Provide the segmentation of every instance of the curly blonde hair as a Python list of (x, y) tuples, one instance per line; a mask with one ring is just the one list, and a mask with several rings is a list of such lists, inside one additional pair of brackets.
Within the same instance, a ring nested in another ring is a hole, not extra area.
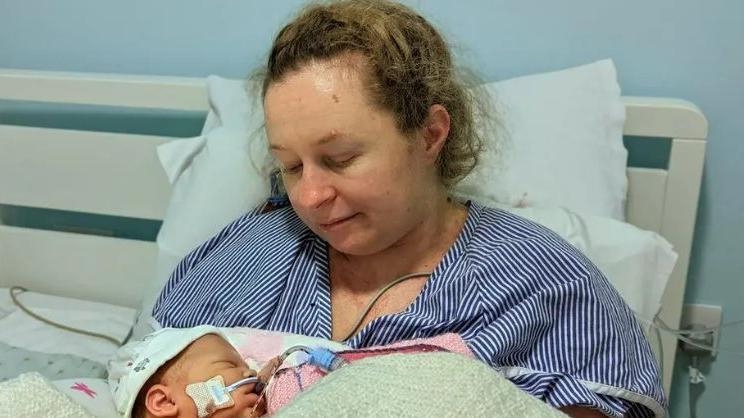
[(387, 0), (346, 0), (327, 3), (314, 3), (303, 9), (295, 19), (284, 27), (275, 38), (262, 79), (261, 97), (265, 97), (269, 85), (280, 81), (288, 74), (315, 60), (333, 59), (349, 53), (362, 54), (368, 71), (365, 80), (374, 105), (393, 113), (398, 129), (406, 135), (424, 127), (431, 105), (440, 104), (446, 108), (450, 116), (450, 132), (437, 161), (439, 178), (444, 186), (450, 187), (467, 175), (476, 166), (483, 143), (482, 134), (475, 127), (475, 114), (483, 111), (487, 104), (472, 88), (467, 88), (455, 68), (448, 45), (438, 31), (421, 16), (408, 7)]

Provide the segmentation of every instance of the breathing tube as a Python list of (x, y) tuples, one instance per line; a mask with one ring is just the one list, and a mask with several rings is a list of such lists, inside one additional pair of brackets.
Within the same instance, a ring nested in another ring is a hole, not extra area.
[(304, 352), (308, 357), (306, 363), (311, 364), (320, 368), (327, 373), (331, 372), (349, 363), (348, 361), (339, 356), (335, 353), (328, 349), (320, 347), (310, 347), (299, 345), (290, 348), (281, 355), (281, 361), (283, 362), (292, 354), (299, 351)]

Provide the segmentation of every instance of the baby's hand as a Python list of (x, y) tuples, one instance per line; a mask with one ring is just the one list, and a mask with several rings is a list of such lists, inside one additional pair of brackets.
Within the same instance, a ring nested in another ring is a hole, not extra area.
[(268, 383), (278, 367), (281, 365), (281, 356), (274, 358), (267, 362), (263, 368), (258, 372), (257, 377), (260, 383), (256, 384), (264, 386), (257, 393), (258, 397), (253, 407), (246, 410), (244, 412), (240, 417), (243, 418), (255, 418), (263, 416), (266, 414), (266, 394), (265, 390)]
[(258, 373), (257, 377), (262, 383), (267, 384), (278, 368), (281, 366), (282, 362), (281, 356), (277, 356), (268, 361), (264, 366)]

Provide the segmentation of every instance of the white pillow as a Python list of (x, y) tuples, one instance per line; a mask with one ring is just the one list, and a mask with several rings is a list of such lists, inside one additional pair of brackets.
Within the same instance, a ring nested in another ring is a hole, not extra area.
[(656, 233), (640, 229), (630, 224), (605, 217), (578, 214), (567, 209), (559, 208), (515, 208), (500, 206), (500, 208), (538, 223), (552, 230), (586, 255), (608, 279), (638, 317), (651, 321), (659, 311), (664, 291), (677, 259), (677, 255), (669, 242)]
[(198, 137), (172, 141), (158, 147), (158, 156), (173, 186), (172, 196), (157, 238), (158, 252), (158, 265), (155, 279), (144, 290), (142, 310), (133, 337), (140, 337), (153, 330), (154, 326), (150, 321), (152, 308), (162, 288), (179, 261), (200, 244), (216, 234), (227, 224), (265, 201), (269, 194), (269, 181), (265, 166), (268, 159), (267, 144), (262, 135), (263, 112), (259, 103), (250, 100), (245, 90), (245, 82), (209, 76), (207, 82), (210, 110), (202, 135)]
[(626, 110), (621, 100), (614, 65), (610, 59), (557, 72), (527, 76), (489, 84), (484, 87), (492, 97), (501, 123), (506, 131), (500, 149), (496, 149), (495, 135), (489, 143), (477, 168), (455, 188), (456, 194), (490, 204), (503, 203), (512, 206), (565, 207), (580, 213), (605, 216), (620, 220), (624, 220), (624, 205), (627, 187), (626, 169), (627, 153), (621, 141)]

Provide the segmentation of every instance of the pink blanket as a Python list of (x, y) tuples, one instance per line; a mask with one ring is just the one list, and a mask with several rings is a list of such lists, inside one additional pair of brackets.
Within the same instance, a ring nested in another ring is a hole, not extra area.
[[(372, 347), (355, 350), (342, 351), (337, 354), (348, 361), (353, 362), (363, 358), (390, 354), (413, 353), (444, 351), (458, 353), (472, 358), (473, 354), (459, 335), (451, 333), (435, 337), (403, 341), (389, 345)], [(305, 364), (300, 366), (281, 369), (272, 379), (266, 391), (267, 397), (267, 411), (270, 415), (275, 413), (281, 408), (291, 402), (294, 397), (307, 389), (327, 374), (316, 366)]]

